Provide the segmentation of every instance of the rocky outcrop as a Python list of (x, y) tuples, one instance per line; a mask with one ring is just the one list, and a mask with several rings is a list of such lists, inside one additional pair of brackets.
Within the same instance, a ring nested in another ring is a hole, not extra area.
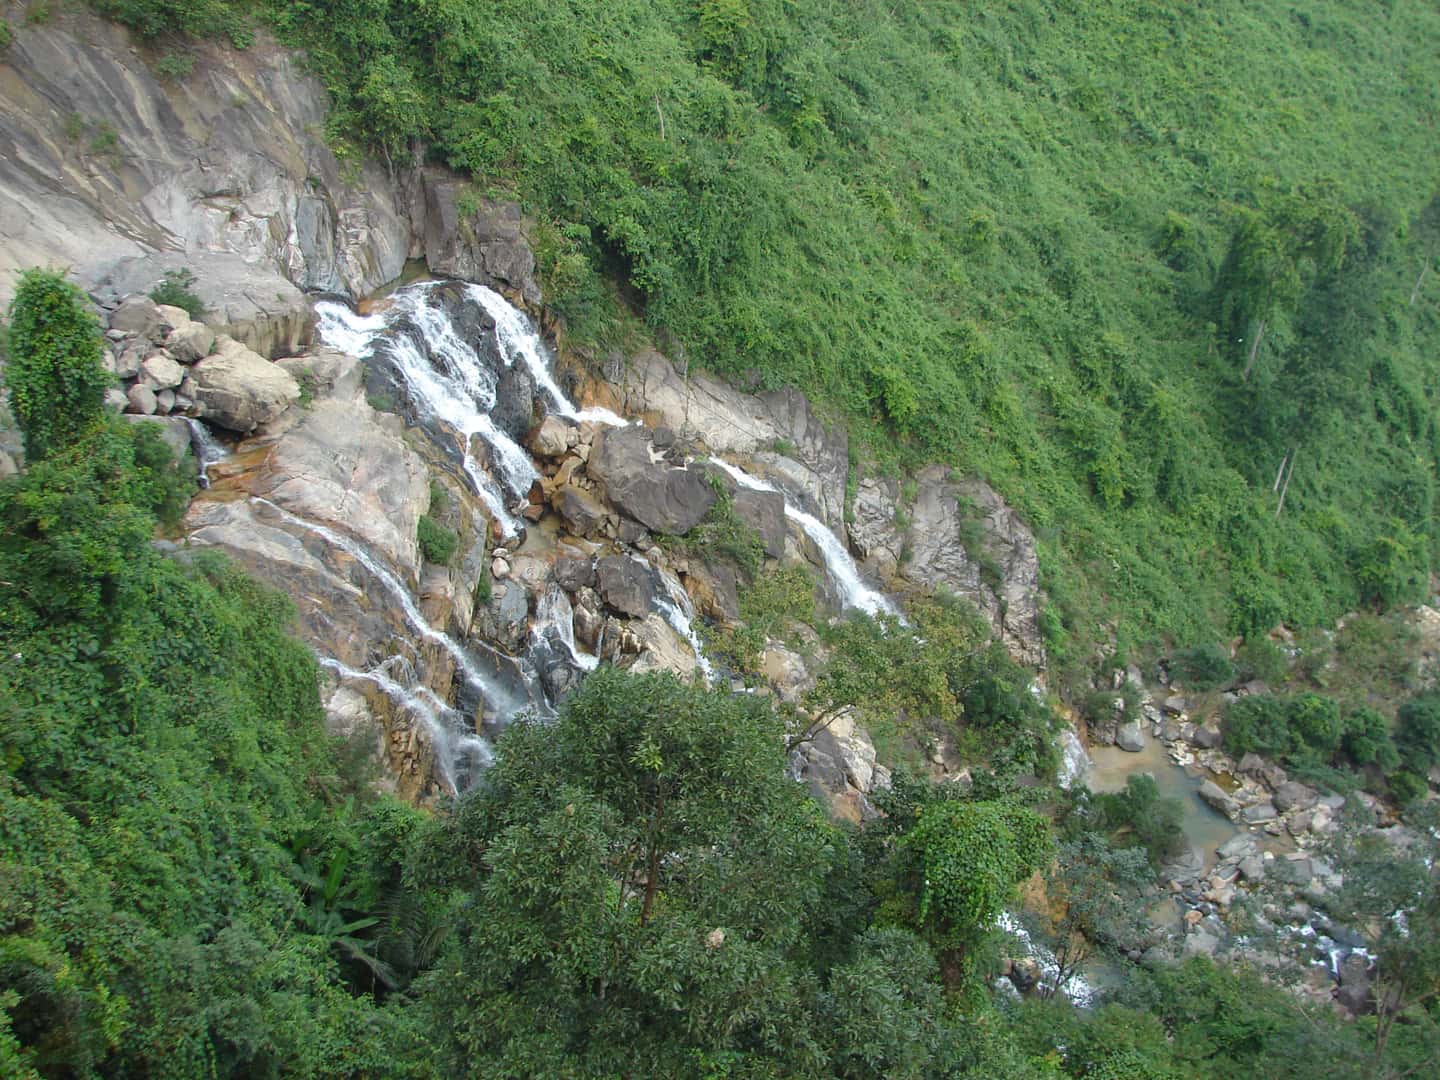
[(504, 293), (508, 293), (533, 307), (540, 303), (541, 292), (534, 278), (535, 259), (522, 230), (522, 218), (519, 205), (473, 196), (473, 185), (441, 170), (425, 169), (422, 178), (425, 211), (424, 240), (426, 263), (433, 274), (488, 284)]
[(195, 365), (190, 374), (191, 392), (198, 415), (232, 431), (247, 433), (273, 420), (300, 398), (300, 388), (295, 379), (281, 367), (261, 357), (233, 339), (224, 338), (218, 346), (218, 351)]
[(628, 427), (608, 428), (597, 434), (587, 467), (590, 476), (599, 483), (607, 500), (618, 510), (656, 532), (682, 536), (699, 524), (716, 500), (716, 494), (699, 471), (677, 468), (655, 458), (651, 451), (651, 433), (643, 426), (633, 425)]

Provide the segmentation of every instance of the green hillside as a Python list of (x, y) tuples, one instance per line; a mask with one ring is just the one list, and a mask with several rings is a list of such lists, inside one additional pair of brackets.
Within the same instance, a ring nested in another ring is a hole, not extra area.
[[(1187, 638), (1325, 621), (1360, 602), (1419, 598), (1435, 547), (1433, 362), (1440, 281), (1417, 281), (1440, 247), (1440, 175), (1434, 156), (1440, 11), (1425, 3), (1021, 3), (997, 4), (710, 0), (698, 4), (365, 2), (283, 4), (274, 17), (290, 38), (306, 45), (338, 96), (331, 137), (400, 155), (415, 144), (522, 200), (540, 217), (550, 302), (567, 319), (571, 343), (608, 343), (626, 331), (615, 300), (638, 312), (665, 348), (750, 383), (799, 385), (848, 421), (864, 468), (894, 469), (937, 459), (983, 475), (1024, 511), (1046, 541), (1050, 587), (1064, 624), (1089, 632), (1107, 615), (1130, 631)], [(1287, 453), (1296, 466), (1281, 516), (1272, 484)]]

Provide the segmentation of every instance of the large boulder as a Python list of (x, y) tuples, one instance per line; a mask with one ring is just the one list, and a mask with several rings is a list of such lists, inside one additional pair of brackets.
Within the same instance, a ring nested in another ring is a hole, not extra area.
[(606, 604), (617, 611), (635, 618), (645, 618), (654, 608), (654, 598), (664, 592), (658, 573), (647, 563), (631, 556), (613, 555), (599, 559), (596, 566), (599, 591)]
[(573, 484), (566, 484), (555, 491), (552, 497), (552, 505), (566, 523), (567, 530), (574, 536), (590, 537), (596, 534), (610, 515), (605, 506), (588, 491)]
[(1116, 744), (1121, 749), (1128, 752), (1137, 753), (1144, 749), (1146, 741), (1138, 720), (1119, 725), (1116, 735)]
[(485, 284), (500, 291), (519, 295), (528, 305), (537, 306), (543, 297), (535, 278), (535, 258), (524, 235), (521, 209), (517, 203), (496, 201), (486, 198), (469, 198), (473, 185), (440, 170), (426, 170), (423, 177), (425, 212), (425, 258), (431, 273)]
[(299, 399), (300, 389), (295, 379), (281, 367), (266, 360), (237, 341), (223, 337), (217, 352), (196, 364), (191, 370), (193, 396), (200, 416), (232, 431), (247, 433), (273, 420)]
[(732, 494), (733, 504), (736, 515), (759, 535), (765, 553), (768, 557), (778, 559), (784, 555), (787, 534), (784, 496), (777, 492), (765, 491), (737, 487)]
[(671, 466), (654, 460), (651, 453), (649, 431), (640, 425), (607, 428), (597, 433), (587, 467), (588, 474), (602, 486), (606, 499), (618, 510), (657, 532), (683, 536), (701, 522), (715, 501), (716, 493), (700, 472)]
[(1319, 795), (1316, 791), (1297, 781), (1288, 781), (1278, 786), (1271, 797), (1277, 810), (1282, 813), (1307, 810), (1315, 805)]

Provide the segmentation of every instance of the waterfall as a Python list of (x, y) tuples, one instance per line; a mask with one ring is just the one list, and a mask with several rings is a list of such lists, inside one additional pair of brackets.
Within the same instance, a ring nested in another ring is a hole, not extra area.
[(1093, 764), (1075, 732), (1067, 727), (1059, 736), (1058, 740), (1062, 760), (1058, 771), (1057, 782), (1062, 789), (1068, 790), (1077, 782), (1083, 783), (1088, 776)]
[(215, 438), (206, 425), (197, 419), (186, 417), (185, 421), (190, 431), (192, 451), (196, 459), (199, 470), (200, 487), (208, 489), (210, 487), (209, 468), (221, 461), (227, 456), (227, 451)]
[[(1015, 916), (1009, 912), (1002, 912), (997, 920), (997, 927), (1013, 936), (1022, 944), (1026, 954), (1036, 962), (1042, 972), (1042, 981), (1053, 987), (1056, 983), (1059, 967), (1052, 950), (1036, 941)], [(1080, 973), (1074, 973), (1058, 989), (1064, 992), (1070, 1001), (1079, 1008), (1087, 1008), (1094, 1004), (1097, 994), (1095, 987)]]
[(512, 719), (528, 703), (518, 701), (508, 690), (483, 672), (465, 648), (447, 634), (432, 627), (419, 610), (408, 590), (400, 581), (358, 542), (332, 529), (299, 517), (261, 497), (252, 497), (252, 502), (262, 505), (276, 513), (287, 523), (313, 533), (353, 557), (392, 595), (414, 630), (427, 640), (439, 645), (451, 656), (466, 682), (496, 709), (502, 721)]
[(553, 642), (558, 641), (564, 648), (571, 663), (580, 670), (586, 672), (594, 670), (599, 664), (599, 657), (579, 652), (574, 636), (573, 608), (563, 588), (552, 582), (538, 602), (535, 617), (531, 631), (531, 640), (538, 647), (552, 647)]
[(705, 654), (702, 643), (694, 627), (694, 609), (688, 594), (680, 583), (671, 574), (661, 571), (660, 576), (670, 597), (668, 601), (657, 597), (653, 600), (659, 611), (673, 629), (688, 642), (695, 656), (697, 664), (707, 684), (713, 684), (715, 676), (713, 666)]
[(735, 465), (713, 457), (707, 460), (718, 467), (743, 487), (755, 490), (777, 493), (785, 497), (785, 515), (799, 525), (819, 550), (830, 575), (839, 588), (844, 606), (858, 609), (869, 615), (885, 614), (900, 617), (894, 604), (881, 593), (865, 584), (848, 552), (830, 529), (812, 515), (795, 507), (779, 489), (752, 476)]
[(345, 681), (368, 681), (375, 685), (390, 698), (395, 705), (416, 717), (425, 729), (432, 745), (442, 781), (452, 795), (459, 795), (461, 787), (456, 763), (466, 763), (471, 771), (487, 766), (494, 760), (489, 745), (482, 737), (464, 730), (463, 720), (457, 711), (443, 704), (427, 686), (405, 687), (382, 670), (358, 671), (333, 658), (321, 655), (317, 657), (318, 662)]

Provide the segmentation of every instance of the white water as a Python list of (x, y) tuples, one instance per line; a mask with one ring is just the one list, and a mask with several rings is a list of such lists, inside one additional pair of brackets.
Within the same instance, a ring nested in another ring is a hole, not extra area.
[(537, 604), (535, 619), (531, 630), (532, 640), (538, 644), (547, 644), (556, 638), (564, 645), (573, 664), (582, 671), (592, 671), (599, 665), (599, 658), (579, 651), (574, 637), (573, 608), (564, 590), (557, 584), (551, 583)]
[[(1042, 973), (1042, 982), (1047, 986), (1056, 987), (1059, 966), (1052, 951), (1047, 947), (1035, 941), (1030, 934), (1014, 915), (1003, 911), (997, 920), (997, 926), (1014, 937), (1022, 944), (1027, 955), (1036, 961)], [(1070, 976), (1063, 984), (1058, 986), (1077, 1007), (1086, 1008), (1094, 1003), (1097, 992), (1095, 988), (1082, 974), (1077, 973)]]
[(210, 485), (209, 469), (227, 456), (227, 451), (214, 437), (207, 426), (197, 419), (185, 417), (190, 432), (192, 450), (197, 460), (201, 487), (209, 489)]
[(1061, 762), (1057, 777), (1058, 786), (1068, 791), (1076, 782), (1084, 782), (1090, 773), (1093, 763), (1073, 729), (1065, 728), (1060, 734), (1057, 740), (1061, 751)]
[(671, 626), (688, 642), (695, 656), (698, 667), (707, 684), (713, 683), (715, 676), (713, 666), (704, 652), (703, 645), (694, 627), (694, 609), (688, 594), (675, 577), (667, 572), (661, 571), (660, 576), (670, 596), (669, 602), (656, 597), (653, 603)]
[[(832, 578), (839, 587), (843, 604), (860, 610), (870, 615), (886, 614), (899, 617), (897, 608), (886, 596), (865, 584), (848, 552), (830, 529), (812, 515), (795, 507), (786, 499), (784, 508), (786, 516), (797, 523), (817, 546)], [(708, 458), (709, 462), (718, 467), (743, 487), (785, 495), (779, 489), (752, 476), (737, 466), (716, 458)]]
[(493, 754), (487, 742), (478, 735), (464, 731), (461, 726), (462, 720), (457, 712), (444, 704), (427, 686), (405, 687), (382, 670), (358, 671), (331, 657), (318, 656), (318, 662), (345, 680), (371, 682), (384, 692), (397, 706), (410, 712), (422, 723), (432, 744), (442, 781), (453, 796), (460, 793), (456, 762), (468, 759), (473, 767), (486, 767), (493, 761)]
[(502, 720), (510, 720), (525, 704), (516, 701), (508, 691), (486, 675), (475, 663), (463, 646), (447, 634), (432, 627), (419, 610), (409, 592), (399, 580), (358, 542), (328, 527), (304, 519), (257, 495), (250, 500), (277, 513), (285, 522), (313, 533), (355, 558), (393, 596), (414, 630), (426, 639), (440, 645), (451, 657), (467, 682), (484, 697), (485, 701), (494, 707)]
[[(426, 336), (429, 345), (446, 368), (439, 372), (406, 333), (387, 337), (390, 354), (417, 406), (459, 433), (465, 470), (479, 495), (508, 538), (519, 534), (520, 521), (507, 504), (507, 492), (512, 503), (523, 498), (538, 475), (528, 454), (493, 423), (489, 413), (495, 404), (495, 379), (471, 346), (460, 339), (446, 314), (428, 303), (429, 288), (417, 287), (396, 292), (390, 314), (395, 318), (408, 315)], [(360, 317), (343, 304), (323, 301), (315, 305), (320, 336), (328, 345), (360, 358), (372, 353), (377, 340), (391, 325), (387, 316)], [(470, 442), (477, 435), (489, 446), (499, 481), (486, 474), (471, 455)]]

